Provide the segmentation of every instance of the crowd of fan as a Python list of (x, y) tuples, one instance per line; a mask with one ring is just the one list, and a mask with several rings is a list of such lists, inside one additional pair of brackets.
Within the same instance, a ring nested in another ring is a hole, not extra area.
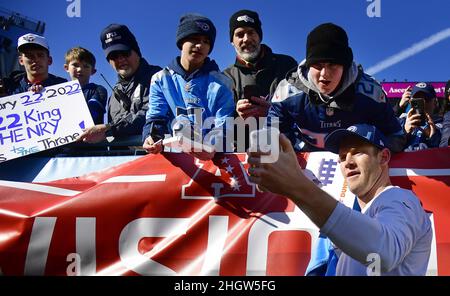
[[(165, 69), (149, 64), (143, 57), (135, 37), (125, 25), (111, 24), (104, 29), (100, 37), (105, 56), (118, 75), (118, 79), (108, 100), (106, 88), (89, 82), (95, 71), (95, 58), (87, 49), (76, 47), (66, 53), (64, 67), (72, 80), (78, 79), (95, 125), (84, 130), (77, 141), (99, 143), (111, 136), (119, 140), (135, 135), (142, 135), (143, 147), (148, 153), (161, 153), (164, 149), (164, 139), (187, 126), (193, 141), (213, 143), (216, 150), (191, 150), (191, 155), (203, 160), (211, 159), (222, 148), (228, 151), (247, 149), (250, 130), (245, 124), (248, 119), (262, 119), (253, 128), (276, 125), (281, 133), (279, 159), (273, 163), (261, 163), (261, 152), (248, 152), (249, 180), (261, 190), (267, 190), (290, 198), (320, 229), (321, 234), (307, 270), (308, 275), (367, 275), (368, 254), (380, 254), (381, 275), (424, 275), (427, 270), (433, 234), (430, 220), (417, 197), (410, 191), (393, 186), (389, 179), (389, 161), (392, 153), (448, 146), (450, 131), (450, 81), (446, 84), (443, 105), (440, 109), (433, 85), (423, 82), (406, 89), (398, 105), (392, 109), (380, 84), (356, 63), (345, 30), (332, 23), (320, 24), (309, 33), (306, 42), (306, 57), (299, 64), (290, 56), (273, 53), (269, 46), (262, 44), (263, 32), (258, 13), (241, 9), (230, 17), (230, 40), (237, 54), (235, 62), (222, 72), (214, 61), (208, 57), (214, 48), (216, 29), (211, 20), (201, 15), (189, 14), (181, 17), (176, 36), (176, 44), (181, 52)], [(42, 35), (26, 34), (18, 39), (19, 62), (26, 72), (16, 72), (2, 80), (0, 97), (29, 91), (41, 92), (45, 87), (67, 81), (48, 73), (48, 67), (52, 62), (47, 41)], [(339, 154), (339, 164), (350, 191), (356, 195), (353, 210), (344, 206), (308, 179), (298, 164), (295, 151), (331, 151)], [(244, 141), (237, 136), (231, 145), (215, 145), (229, 132), (244, 131)], [(230, 130), (227, 123), (230, 118), (240, 118), (243, 125)]]
[[(440, 105), (432, 84), (422, 82), (406, 89), (399, 103), (392, 109), (380, 84), (372, 77), (364, 72), (362, 66), (355, 63), (345, 30), (332, 23), (320, 24), (307, 35), (305, 59), (299, 63), (290, 56), (273, 53), (270, 47), (262, 43), (263, 35), (261, 20), (255, 11), (241, 10), (230, 16), (230, 40), (236, 52), (236, 61), (221, 73), (215, 61), (209, 58), (214, 46), (217, 31), (212, 21), (203, 15), (188, 14), (181, 17), (176, 36), (176, 44), (182, 53), (164, 68), (149, 64), (142, 55), (137, 40), (126, 25), (112, 23), (101, 32), (100, 39), (107, 60), (119, 76), (109, 99), (105, 87), (90, 82), (91, 75), (95, 74), (96, 59), (90, 51), (81, 47), (72, 48), (66, 53), (64, 67), (72, 80), (78, 79), (95, 125), (86, 129), (77, 140), (89, 143), (103, 142), (109, 135), (119, 140), (135, 135), (142, 135), (143, 147), (148, 153), (159, 153), (164, 150), (161, 140), (170, 135), (180, 122), (193, 126), (210, 118), (215, 119), (210, 127), (202, 127), (195, 140), (202, 141), (207, 134), (225, 136), (227, 118), (262, 119), (268, 125), (277, 124), (281, 132), (287, 136), (297, 151), (324, 151), (324, 138), (334, 130), (362, 123), (374, 125), (386, 136), (387, 146), (392, 152), (409, 151), (448, 146), (450, 133), (450, 80), (446, 86), (443, 100)], [(18, 38), (19, 63), (26, 71), (16, 71), (1, 79), (0, 96), (7, 96), (28, 91), (41, 92), (45, 87), (68, 81), (48, 73), (52, 60), (47, 41), (44, 37), (29, 33)], [(238, 146), (236, 136), (232, 145), (224, 145), (224, 151), (240, 151), (237, 147), (248, 148), (249, 127), (244, 125), (245, 134), (244, 145)], [(216, 151), (196, 151), (191, 154), (201, 159), (211, 159)]]

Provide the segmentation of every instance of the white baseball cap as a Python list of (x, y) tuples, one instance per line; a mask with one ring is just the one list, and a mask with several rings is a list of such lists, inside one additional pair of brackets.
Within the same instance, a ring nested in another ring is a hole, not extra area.
[(20, 47), (24, 45), (31, 44), (35, 44), (49, 50), (49, 46), (45, 38), (45, 37), (38, 35), (30, 33), (23, 35), (18, 38), (18, 44), (17, 49), (20, 50)]

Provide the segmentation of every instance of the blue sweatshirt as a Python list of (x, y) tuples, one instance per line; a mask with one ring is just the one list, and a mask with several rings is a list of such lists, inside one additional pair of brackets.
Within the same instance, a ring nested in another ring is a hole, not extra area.
[(231, 81), (225, 75), (220, 72), (216, 63), (208, 58), (205, 61), (202, 67), (192, 73), (186, 73), (180, 64), (180, 57), (176, 57), (171, 64), (154, 75), (151, 82), (149, 98), (149, 108), (146, 115), (146, 122), (143, 131), (143, 141), (150, 135), (155, 140), (163, 138), (165, 134), (172, 134), (171, 123), (178, 116), (186, 116), (194, 126), (195, 121), (194, 114), (201, 114), (204, 123), (207, 118), (214, 119), (213, 125), (209, 127), (203, 125), (202, 134), (204, 138), (211, 129), (223, 129), (227, 117), (233, 117), (235, 107), (233, 97), (231, 90)]
[(292, 73), (284, 80), (280, 82), (272, 99), (272, 105), (269, 111), (268, 118), (268, 123), (278, 122), (280, 131), (286, 135), (291, 141), (296, 150), (309, 151), (324, 151), (324, 139), (328, 134), (337, 129), (346, 128), (354, 124), (365, 123), (376, 126), (388, 139), (388, 147), (395, 152), (402, 151), (404, 146), (404, 133), (390, 105), (386, 102), (385, 94), (380, 85), (370, 76), (366, 74), (355, 63), (345, 71), (339, 89), (331, 96), (326, 96), (320, 93), (308, 77), (308, 69), (303, 61), (299, 66), (296, 72)]

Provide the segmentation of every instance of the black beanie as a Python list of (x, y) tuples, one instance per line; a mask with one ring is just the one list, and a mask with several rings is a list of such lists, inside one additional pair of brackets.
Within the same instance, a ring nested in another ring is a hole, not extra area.
[(183, 48), (182, 47), (182, 40), (189, 36), (196, 34), (205, 35), (209, 38), (210, 42), (210, 49), (209, 53), (211, 52), (214, 46), (215, 39), (216, 35), (216, 29), (214, 25), (211, 20), (204, 16), (197, 14), (187, 14), (180, 17), (180, 22), (178, 26), (176, 37), (176, 43), (179, 49)]
[(306, 46), (306, 66), (308, 67), (319, 62), (328, 62), (343, 65), (345, 69), (349, 68), (353, 60), (353, 54), (351, 49), (348, 44), (348, 38), (346, 32), (340, 27), (331, 23), (325, 23), (316, 27), (308, 34)]
[(255, 30), (258, 34), (260, 38), (260, 41), (262, 41), (263, 35), (261, 25), (261, 21), (260, 21), (258, 13), (250, 10), (240, 10), (232, 15), (229, 21), (230, 33), (230, 42), (232, 42), (235, 29), (241, 27), (250, 27), (255, 29)]

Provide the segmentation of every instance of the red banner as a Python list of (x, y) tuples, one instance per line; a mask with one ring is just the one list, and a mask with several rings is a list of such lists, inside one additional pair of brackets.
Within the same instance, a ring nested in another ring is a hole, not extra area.
[[(310, 258), (311, 248), (318, 235), (318, 230), (306, 216), (286, 198), (268, 193), (259, 193), (248, 180), (245, 154), (225, 154), (206, 163), (185, 154), (170, 154), (150, 155), (98, 173), (47, 183), (27, 183), (0, 181), (0, 268), (3, 275), (246, 275), (303, 275)], [(418, 195), (427, 210), (432, 211), (435, 232), (434, 257), (430, 259), (429, 269), (437, 269), (438, 275), (450, 275), (450, 160), (450, 148), (396, 154), (390, 165), (393, 184), (412, 190)], [(307, 160), (323, 154), (314, 154), (298, 156), (304, 168)], [(336, 188), (335, 197), (342, 196), (343, 185), (329, 180)], [(319, 179), (327, 177), (319, 171), (315, 173)]]

